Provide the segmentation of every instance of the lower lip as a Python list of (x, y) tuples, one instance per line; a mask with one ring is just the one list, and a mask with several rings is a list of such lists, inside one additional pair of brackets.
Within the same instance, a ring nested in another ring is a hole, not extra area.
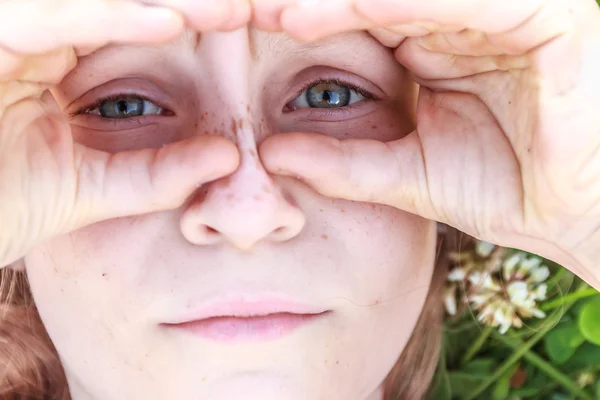
[(308, 324), (325, 315), (325, 313), (317, 314), (301, 314), (279, 313), (264, 316), (250, 317), (215, 317), (197, 321), (193, 321), (179, 324), (168, 324), (167, 327), (187, 331), (195, 335), (212, 340), (222, 342), (249, 341), (261, 341), (272, 340), (280, 338), (290, 334), (302, 326)]

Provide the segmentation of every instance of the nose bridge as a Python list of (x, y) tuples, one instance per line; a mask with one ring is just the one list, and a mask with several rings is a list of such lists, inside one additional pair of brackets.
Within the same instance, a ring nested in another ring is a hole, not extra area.
[(266, 171), (258, 156), (254, 130), (250, 128), (245, 128), (242, 123), (242, 127), (235, 132), (237, 139), (238, 146), (241, 156), (240, 165), (237, 171), (229, 177), (212, 186), (207, 193), (207, 199), (210, 200), (211, 195), (220, 198), (224, 197), (226, 201), (231, 202), (229, 205), (230, 210), (234, 210), (239, 207), (242, 210), (246, 208), (256, 211), (264, 209), (275, 207), (283, 195), (281, 188), (276, 185), (271, 177)]
[(248, 32), (242, 29), (234, 32), (205, 34), (200, 45), (203, 57), (209, 58), (210, 73), (214, 78), (210, 85), (215, 88), (221, 106), (218, 112), (220, 120), (228, 119), (225, 124), (230, 128), (226, 135), (231, 135), (237, 144), (240, 152), (240, 165), (237, 171), (230, 176), (211, 183), (204, 187), (203, 195), (192, 200), (181, 219), (181, 229), (184, 236), (191, 244), (204, 245), (228, 243), (242, 250), (248, 250), (263, 240), (276, 241), (286, 241), (300, 233), (305, 223), (305, 215), (289, 194), (285, 193), (266, 171), (258, 156), (256, 138), (262, 134), (256, 130), (258, 126), (250, 114), (251, 95), (250, 85), (252, 62)]
[(204, 33), (200, 42), (198, 50), (205, 62), (205, 67), (210, 71), (209, 75), (217, 97), (223, 108), (234, 120), (231, 134), (235, 134), (235, 120), (247, 118), (248, 109), (251, 102), (250, 81), (253, 60), (251, 52), (249, 29), (245, 27), (231, 32), (212, 32)]

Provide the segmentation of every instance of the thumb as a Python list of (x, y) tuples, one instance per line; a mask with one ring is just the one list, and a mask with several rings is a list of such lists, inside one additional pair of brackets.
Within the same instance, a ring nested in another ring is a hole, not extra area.
[(271, 173), (295, 177), (307, 183), (320, 193), (326, 196), (356, 201), (371, 202), (393, 206), (415, 214), (430, 218), (435, 217), (428, 193), (425, 165), (418, 135), (414, 132), (403, 139), (387, 143), (373, 140), (359, 139), (340, 140), (319, 134), (296, 133), (271, 136), (260, 146), (260, 154), (265, 166)]
[(214, 136), (202, 136), (166, 145), (158, 149), (147, 149), (110, 154), (76, 144), (75, 154), (78, 164), (76, 214), (80, 220), (78, 225), (85, 225), (106, 219), (115, 218), (177, 208), (202, 184), (230, 174), (237, 169), (239, 162), (239, 154), (236, 146), (225, 138)]

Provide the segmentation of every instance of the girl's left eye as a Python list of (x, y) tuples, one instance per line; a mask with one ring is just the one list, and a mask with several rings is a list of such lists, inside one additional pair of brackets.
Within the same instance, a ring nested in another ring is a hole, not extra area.
[(329, 109), (346, 107), (364, 100), (371, 96), (362, 93), (359, 89), (351, 87), (345, 84), (332, 81), (324, 81), (314, 84), (307, 88), (296, 98), (286, 105), (286, 111), (293, 111), (305, 108), (320, 109), (324, 108)]
[(149, 115), (166, 115), (167, 111), (162, 108), (151, 101), (135, 95), (118, 95), (101, 100), (94, 105), (85, 109), (80, 112), (82, 114), (97, 115), (107, 119), (123, 119), (134, 118)]

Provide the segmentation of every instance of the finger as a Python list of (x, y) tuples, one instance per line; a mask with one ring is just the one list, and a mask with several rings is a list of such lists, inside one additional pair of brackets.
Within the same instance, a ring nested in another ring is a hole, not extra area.
[[(491, 116), (484, 106), (471, 95), (459, 94), (434, 94), (426, 89), (422, 89), (417, 112), (424, 117), (416, 130), (402, 139), (387, 143), (369, 140), (340, 140), (321, 135), (298, 133), (272, 136), (263, 143), (259, 150), (265, 167), (272, 173), (294, 177), (306, 183), (325, 196), (357, 201), (385, 204), (430, 219), (456, 226), (460, 225), (467, 231), (474, 232), (478, 226), (477, 217), (501, 215), (506, 204), (513, 208), (520, 201), (518, 189), (513, 189), (519, 173), (519, 166), (514, 157), (510, 145), (498, 127), (490, 124)], [(481, 209), (485, 205), (491, 205), (489, 209)], [(495, 168), (485, 168), (491, 164)]]
[(9, 70), (11, 74), (19, 68), (23, 58), (19, 56), (6, 48), (0, 47), (0, 82), (16, 79), (14, 78), (19, 75), (15, 74), (16, 75), (9, 75)]
[[(423, 165), (422, 155), (416, 139), (416, 135), (412, 134), (402, 140), (401, 147), (396, 143), (385, 143), (372, 140), (364, 140), (356, 139), (342, 140), (315, 134), (296, 133), (272, 136), (260, 146), (260, 155), (267, 170), (275, 174), (294, 177), (308, 184), (325, 196), (363, 202), (371, 202), (396, 206), (410, 204), (409, 197), (419, 197), (415, 190), (425, 181)], [(412, 195), (407, 194), (407, 188), (412, 188)], [(417, 211), (415, 207), (409, 206), (411, 212)], [(401, 196), (407, 200), (402, 202)], [(424, 207), (419, 207), (422, 213)]]
[(181, 34), (185, 22), (178, 13), (168, 8), (144, 5), (137, 2), (115, 0), (97, 1), (84, 1), (76, 0), (56, 2), (41, 2), (34, 0), (0, 1), (0, 46), (17, 53), (45, 53), (61, 47), (96, 44), (102, 44), (110, 42), (131, 43), (153, 43), (171, 40)]
[(281, 28), (292, 37), (298, 39), (306, 41), (313, 41), (334, 34), (354, 30), (365, 30), (377, 26), (361, 16), (355, 11), (351, 0), (329, 0), (327, 1), (310, 0), (306, 1), (296, 1), (282, 11), (280, 17)]
[(396, 48), (405, 40), (407, 36), (412, 36), (405, 31), (402, 32), (398, 31), (392, 31), (388, 29), (384, 28), (373, 28), (368, 30), (369, 33), (383, 45), (390, 48)]
[(506, 0), (502, 1), (488, 0), (426, 0), (422, 1), (406, 0), (348, 0), (353, 2), (354, 10), (360, 15), (377, 24), (387, 24), (412, 23), (424, 21), (442, 26), (458, 26), (492, 33), (510, 30), (521, 24), (540, 10), (547, 1), (543, 0)]
[[(393, 30), (397, 26), (400, 33), (411, 36), (405, 26), (413, 26), (417, 36), (422, 36), (425, 31), (434, 32), (453, 32), (467, 28), (492, 33), (505, 33), (523, 25), (531, 25), (530, 19), (534, 19), (539, 14), (535, 23), (539, 25), (532, 33), (541, 35), (527, 38), (526, 42), (528, 48), (547, 40), (558, 32), (563, 32), (567, 24), (564, 16), (569, 14), (569, 3), (562, 0), (551, 1), (549, 6), (542, 7), (544, 0), (509, 0), (500, 2), (488, 0), (463, 0), (449, 2), (445, 0), (431, 0), (416, 2), (411, 0), (336, 0), (328, 2), (297, 2), (285, 9), (281, 16), (283, 28), (293, 36), (305, 40), (315, 40), (331, 34), (357, 29), (365, 29), (379, 26)], [(512, 45), (511, 41), (498, 36), (500, 42)]]
[(233, 143), (221, 137), (213, 136), (204, 136), (167, 145), (159, 149), (148, 149), (119, 153), (113, 155), (84, 147), (76, 144), (78, 180), (77, 200), (77, 213), (84, 218), (79, 222), (84, 225), (106, 219), (147, 213), (176, 208), (188, 197), (203, 184), (227, 175), (235, 171), (239, 163), (239, 156), (237, 148)]
[(523, 70), (531, 66), (531, 60), (528, 56), (516, 57), (503, 54), (493, 55), (472, 56), (431, 51), (422, 44), (428, 38), (407, 38), (395, 51), (396, 59), (421, 80), (454, 79), (468, 77), (493, 71)]
[[(7, 57), (5, 61), (0, 62), (0, 82), (19, 81), (23, 82), (40, 83), (52, 85), (58, 84), (70, 70), (74, 68), (77, 62), (77, 56), (71, 47), (63, 47), (44, 54), (22, 57), (8, 51), (4, 52)], [(0, 58), (3, 52), (0, 49)], [(40, 69), (40, 65), (45, 66)]]
[(290, 5), (298, 1), (299, 0), (252, 0), (252, 7), (253, 13), (252, 18), (252, 22), (258, 29), (272, 32), (281, 31), (282, 29), (280, 21), (283, 10)]
[(200, 31), (229, 30), (238, 28), (248, 23), (250, 19), (251, 12), (251, 8), (249, 0), (146, 0), (145, 3), (167, 7), (171, 7), (183, 13), (185, 17), (188, 26)]

